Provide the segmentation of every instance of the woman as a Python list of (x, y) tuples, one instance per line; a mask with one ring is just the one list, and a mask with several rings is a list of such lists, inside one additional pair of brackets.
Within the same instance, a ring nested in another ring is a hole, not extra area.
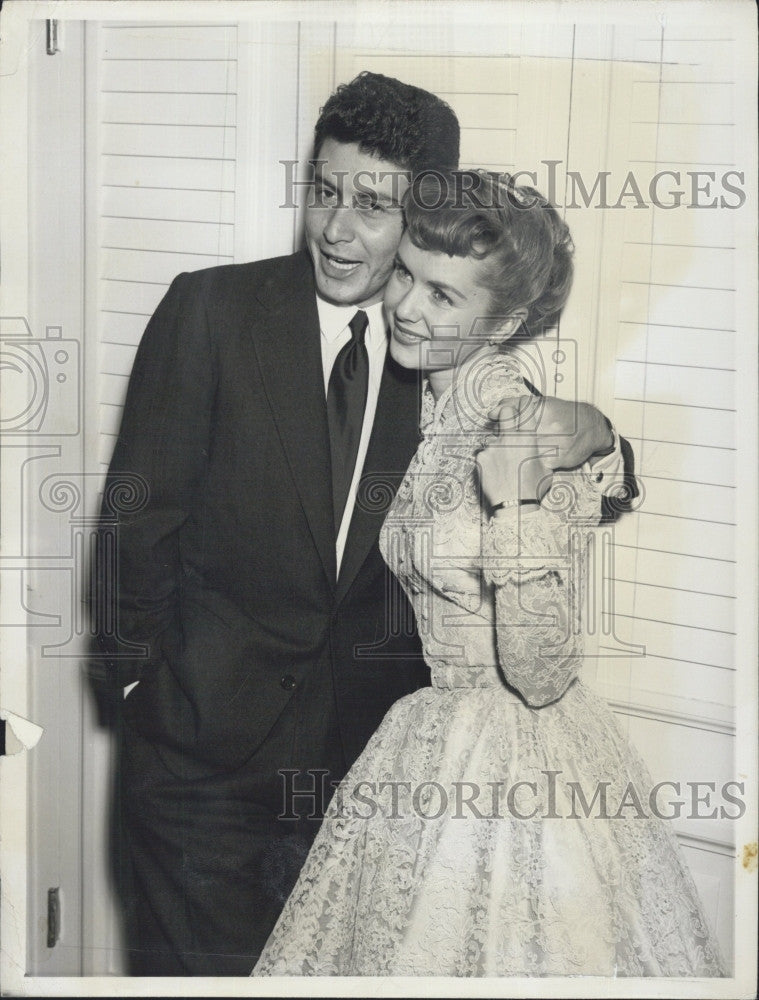
[(599, 520), (600, 498), (589, 472), (556, 475), (547, 495), (535, 438), (520, 431), (508, 470), (493, 461), (493, 409), (511, 394), (520, 420), (531, 397), (509, 352), (514, 337), (538, 330), (559, 312), (568, 294), (572, 273), (570, 234), (556, 212), (532, 189), (511, 187), (483, 171), (420, 179), (406, 198), (407, 227), (385, 297), (395, 361), (426, 372), (421, 444), (385, 520), (381, 538), (383, 555), (413, 603), (433, 685), (396, 702), (338, 790), (296, 885), (253, 974), (362, 975), (722, 975), (725, 969), (672, 832), (656, 815), (640, 816), (652, 784), (637, 754), (620, 735), (611, 712), (577, 677), (582, 658), (583, 537)]

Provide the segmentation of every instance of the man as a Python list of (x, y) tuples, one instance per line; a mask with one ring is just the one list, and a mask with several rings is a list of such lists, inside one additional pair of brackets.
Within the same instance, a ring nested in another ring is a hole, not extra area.
[[(306, 214), (306, 250), (288, 257), (179, 275), (156, 310), (138, 350), (105, 493), (104, 523), (115, 514), (121, 481), (139, 485), (145, 501), (118, 517), (115, 628), (100, 614), (100, 639), (119, 687), (140, 680), (123, 702), (118, 813), (120, 867), (132, 974), (248, 974), (304, 861), (331, 784), (340, 779), (394, 701), (429, 681), (407, 606), (396, 590), (387, 598), (387, 574), (376, 544), (388, 497), (394, 492), (418, 443), (418, 380), (389, 362), (381, 299), (404, 224), (400, 204), (411, 174), (458, 165), (459, 127), (451, 108), (427, 92), (375, 74), (364, 74), (329, 98), (316, 125), (314, 198)], [(555, 461), (575, 465), (612, 443), (604, 418), (588, 407), (584, 431)], [(105, 559), (99, 561), (100, 610), (110, 587)]]

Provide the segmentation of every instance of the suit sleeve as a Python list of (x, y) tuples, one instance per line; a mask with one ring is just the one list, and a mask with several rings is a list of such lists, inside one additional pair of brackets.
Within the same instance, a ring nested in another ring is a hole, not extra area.
[(179, 534), (204, 478), (208, 455), (217, 370), (211, 345), (201, 279), (184, 273), (175, 279), (149, 322), (137, 352), (129, 384), (120, 432), (105, 484), (98, 535), (97, 555), (92, 574), (93, 631), (105, 656), (110, 681), (116, 688), (146, 676), (181, 647), (182, 636), (178, 610), (181, 582)]
[(635, 501), (640, 495), (640, 491), (635, 473), (635, 461), (633, 449), (627, 440), (618, 436), (614, 430), (615, 448), (612, 454), (593, 463), (590, 470), (602, 496), (601, 515), (601, 523), (608, 523), (617, 520), (621, 514), (628, 513), (635, 509)]
[[(582, 468), (588, 474), (592, 473), (601, 501), (601, 524), (616, 521), (620, 515), (635, 510), (634, 501), (641, 495), (635, 472), (635, 459), (633, 450), (629, 442), (620, 436), (610, 421), (606, 417), (613, 434), (613, 445), (608, 454), (600, 458), (588, 460)], [(541, 396), (538, 389), (526, 379), (522, 378), (522, 383), (533, 396)]]
[(613, 445), (609, 452), (598, 458), (592, 458), (583, 464), (581, 470), (595, 487), (601, 498), (601, 515), (602, 523), (614, 522), (620, 515), (634, 509), (633, 501), (640, 495), (634, 467), (634, 453), (628, 441), (618, 435), (615, 428), (609, 423), (613, 436)]

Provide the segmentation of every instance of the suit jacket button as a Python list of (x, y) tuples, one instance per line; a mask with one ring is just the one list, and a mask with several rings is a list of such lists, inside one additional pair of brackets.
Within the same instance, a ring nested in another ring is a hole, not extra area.
[(280, 683), (281, 687), (286, 690), (294, 690), (297, 685), (295, 677), (289, 674), (286, 674), (281, 678)]

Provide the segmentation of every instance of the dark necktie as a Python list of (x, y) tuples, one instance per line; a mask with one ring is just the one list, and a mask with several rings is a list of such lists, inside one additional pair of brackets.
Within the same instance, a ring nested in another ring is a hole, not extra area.
[(364, 337), (368, 324), (368, 315), (359, 309), (350, 322), (351, 340), (342, 347), (334, 363), (330, 377), (327, 396), (327, 407), (331, 454), (334, 520), (336, 536), (339, 530), (356, 462), (368, 389), (369, 361)]

